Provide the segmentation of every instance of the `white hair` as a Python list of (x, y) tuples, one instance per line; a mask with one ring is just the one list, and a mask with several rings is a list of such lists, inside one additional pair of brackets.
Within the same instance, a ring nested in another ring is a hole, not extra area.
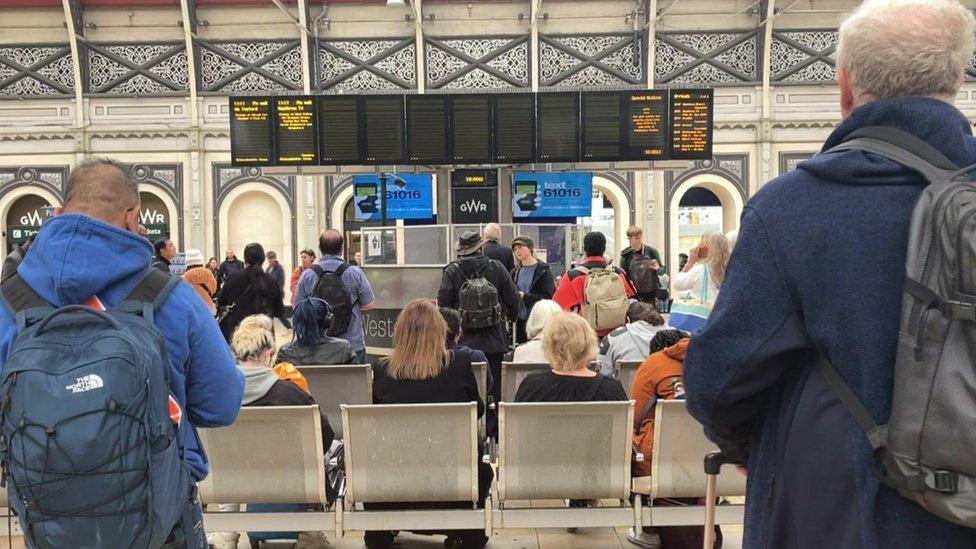
[(974, 16), (956, 0), (867, 0), (839, 27), (838, 64), (848, 73), (857, 105), (873, 100), (906, 96), (928, 96), (952, 101), (963, 81), (965, 68), (970, 64), (974, 48)]
[(526, 334), (530, 340), (535, 339), (542, 331), (545, 325), (553, 315), (563, 310), (559, 304), (551, 300), (540, 300), (533, 306), (526, 323)]
[(482, 235), (485, 240), (500, 240), (502, 233), (501, 227), (496, 223), (489, 223), (484, 227)]

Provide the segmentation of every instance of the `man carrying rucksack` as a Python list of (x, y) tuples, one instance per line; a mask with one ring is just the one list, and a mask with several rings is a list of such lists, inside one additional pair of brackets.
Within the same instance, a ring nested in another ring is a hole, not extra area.
[(620, 268), (625, 272), (635, 288), (639, 301), (657, 306), (658, 299), (666, 299), (666, 289), (662, 292), (661, 277), (667, 272), (657, 249), (643, 243), (643, 230), (637, 226), (630, 226), (626, 232), (630, 245), (621, 252)]
[[(460, 236), (457, 248), (457, 260), (445, 268), (438, 294), (438, 306), (459, 310), (461, 314), (463, 331), (460, 344), (485, 353), (493, 379), (501, 380), (501, 365), (504, 355), (509, 351), (509, 342), (505, 327), (507, 320), (514, 320), (517, 316), (520, 299), (516, 288), (508, 272), (499, 261), (486, 257), (482, 251), (485, 242), (477, 232), (467, 230)], [(493, 387), (495, 402), (499, 402), (501, 387), (497, 382)]]
[(626, 324), (629, 299), (635, 297), (635, 290), (623, 271), (610, 266), (604, 255), (606, 251), (606, 238), (601, 232), (590, 232), (584, 236), (584, 252), (586, 256), (580, 264), (562, 277), (553, 298), (564, 310), (575, 311), (585, 318), (601, 339), (615, 329)]
[[(954, 0), (869, 0), (841, 25), (836, 57), (842, 122), (830, 134), (821, 153), (761, 188), (745, 205), (738, 238), (718, 300), (703, 330), (691, 340), (683, 367), (688, 410), (732, 461), (749, 467), (743, 548), (854, 547), (869, 549), (935, 547), (950, 549), (976, 547), (976, 506), (973, 371), (976, 330), (972, 215), (975, 191), (969, 174), (952, 182), (946, 174), (976, 163), (976, 143), (968, 117), (951, 104), (964, 80), (973, 53), (974, 23), (972, 12)], [(824, 258), (846, 269), (824, 269)]]
[(206, 476), (209, 468), (195, 428), (227, 426), (236, 419), (243, 395), (244, 381), (209, 311), (187, 283), (149, 266), (154, 247), (137, 233), (140, 207), (138, 185), (123, 164), (97, 158), (76, 166), (68, 179), (63, 213), (45, 222), (17, 274), (0, 285), (4, 306), (0, 308), (0, 357), (3, 361), (0, 391), (2, 410), (0, 453), (9, 499), (31, 547), (159, 547), (168, 541), (172, 547), (206, 548), (196, 484)]
[(361, 268), (347, 263), (343, 258), (344, 238), (338, 230), (329, 229), (320, 234), (319, 247), (322, 255), (318, 261), (300, 275), (293, 302), (297, 304), (308, 297), (317, 297), (326, 301), (331, 307), (333, 314), (333, 323), (326, 335), (347, 340), (352, 345), (360, 363), (366, 364), (365, 338), (362, 314), (373, 309), (375, 298), (370, 283)]

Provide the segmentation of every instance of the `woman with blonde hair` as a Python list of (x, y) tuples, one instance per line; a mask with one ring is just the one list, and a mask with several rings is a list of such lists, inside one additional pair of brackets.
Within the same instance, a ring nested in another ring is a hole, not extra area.
[(693, 334), (698, 332), (704, 325), (716, 300), (725, 275), (725, 271), (731, 254), (731, 247), (727, 237), (720, 233), (707, 233), (702, 236), (700, 243), (690, 251), (688, 260), (673, 282), (674, 288), (679, 294), (672, 305), (669, 320), (670, 326)]
[(583, 318), (576, 314), (568, 312), (559, 312), (551, 316), (543, 329), (541, 343), (543, 352), (551, 366), (550, 370), (529, 374), (518, 387), (515, 402), (572, 402), (629, 400), (619, 380), (591, 371), (588, 366), (597, 358), (598, 342), (596, 334)]
[(543, 329), (548, 321), (553, 315), (562, 311), (561, 306), (552, 300), (547, 299), (536, 302), (524, 325), (528, 341), (515, 348), (512, 361), (522, 363), (545, 363), (549, 361), (543, 352), (541, 337)]
[[(397, 317), (394, 327), (392, 354), (388, 358), (380, 360), (374, 368), (373, 399), (376, 404), (456, 403), (476, 402), (479, 418), (484, 412), (484, 404), (481, 400), (472, 367), (472, 352), (464, 348), (447, 349), (446, 345), (448, 327), (435, 301), (427, 299), (415, 299), (407, 304)], [(455, 530), (444, 533), (451, 545), (467, 548), (481, 548), (489, 541), (482, 530)], [(364, 537), (365, 545), (371, 549), (392, 547), (396, 534), (388, 531), (367, 531)], [(493, 474), (490, 465), (482, 463), (479, 455), (479, 505), (483, 506), (490, 489)], [(421, 505), (427, 507), (454, 507), (458, 505), (433, 502)], [(385, 504), (374, 504), (369, 508), (382, 509)]]

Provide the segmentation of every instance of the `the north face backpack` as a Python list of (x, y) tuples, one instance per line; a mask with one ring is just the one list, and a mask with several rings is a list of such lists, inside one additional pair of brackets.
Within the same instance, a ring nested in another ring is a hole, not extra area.
[(502, 322), (502, 310), (499, 300), (498, 289), (485, 277), (485, 273), (492, 263), (490, 259), (471, 273), (464, 271), (459, 262), (455, 264), (465, 277), (458, 294), (459, 310), (462, 317), (462, 325), (464, 329), (477, 329), (495, 326)]
[(0, 456), (11, 506), (19, 517), (30, 548), (86, 547), (153, 548), (161, 546), (187, 506), (191, 481), (182, 463), (177, 428), (169, 414), (170, 364), (164, 338), (153, 323), (153, 315), (180, 279), (152, 268), (129, 296), (114, 309), (102, 312), (79, 304), (55, 309), (45, 302), (17, 274), (0, 287), (5, 305), (14, 315), (18, 332), (2, 370), (0, 385)]
[(944, 520), (976, 528), (976, 392), (972, 391), (976, 384), (976, 182), (965, 176), (976, 166), (960, 170), (930, 145), (906, 133), (889, 128), (871, 127), (855, 131), (847, 141), (827, 152), (858, 149), (880, 155), (918, 172), (929, 183), (915, 204), (911, 220), (894, 381), (891, 416), (888, 425), (879, 426), (825, 356), (820, 362), (819, 370), (869, 439), (883, 468), (880, 481)]
[(342, 275), (352, 265), (343, 262), (334, 270), (327, 271), (320, 266), (316, 264), (311, 267), (319, 278), (313, 295), (327, 302), (332, 309), (333, 318), (331, 327), (326, 334), (333, 337), (344, 337), (347, 332), (352, 321), (353, 313), (353, 306), (347, 290), (342, 281)]
[(610, 330), (615, 329), (626, 324), (627, 312), (629, 305), (625, 284), (621, 276), (614, 268), (595, 268), (577, 267), (576, 270), (586, 277), (584, 288), (584, 302), (581, 306), (580, 313), (595, 331)]
[(659, 289), (659, 282), (656, 269), (652, 266), (653, 258), (643, 253), (643, 249), (634, 251), (630, 262), (629, 271), (630, 278), (639, 293), (656, 295)]

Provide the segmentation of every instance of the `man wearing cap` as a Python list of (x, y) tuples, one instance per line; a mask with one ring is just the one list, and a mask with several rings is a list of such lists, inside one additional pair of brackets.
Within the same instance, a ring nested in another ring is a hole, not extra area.
[[(466, 281), (482, 277), (495, 288), (504, 315), (509, 320), (515, 320), (521, 299), (509, 273), (499, 261), (486, 257), (482, 251), (485, 242), (476, 231), (466, 231), (461, 235), (457, 248), (457, 260), (446, 267), (438, 294), (438, 305), (454, 309), (462, 309), (461, 290)], [(501, 365), (504, 354), (510, 349), (505, 327), (505, 319), (501, 318), (496, 324), (485, 327), (470, 327), (467, 319), (464, 320), (463, 333), (460, 344), (484, 352), (494, 379), (501, 379)], [(500, 383), (495, 383), (492, 392), (497, 403), (500, 396)], [(461, 310), (463, 319), (465, 311)]]
[(184, 281), (191, 285), (209, 310), (212, 315), (216, 315), (215, 297), (217, 289), (217, 284), (215, 276), (209, 269), (203, 268), (205, 264), (205, 260), (202, 252), (197, 249), (190, 249), (185, 252), (185, 261), (186, 269), (182, 277)]
[(521, 300), (516, 325), (516, 344), (527, 342), (528, 338), (526, 332), (526, 323), (533, 307), (538, 301), (551, 298), (555, 290), (555, 283), (549, 264), (536, 259), (533, 240), (526, 236), (518, 236), (512, 242), (512, 252), (515, 259), (515, 265), (512, 271), (512, 278), (517, 288)]

